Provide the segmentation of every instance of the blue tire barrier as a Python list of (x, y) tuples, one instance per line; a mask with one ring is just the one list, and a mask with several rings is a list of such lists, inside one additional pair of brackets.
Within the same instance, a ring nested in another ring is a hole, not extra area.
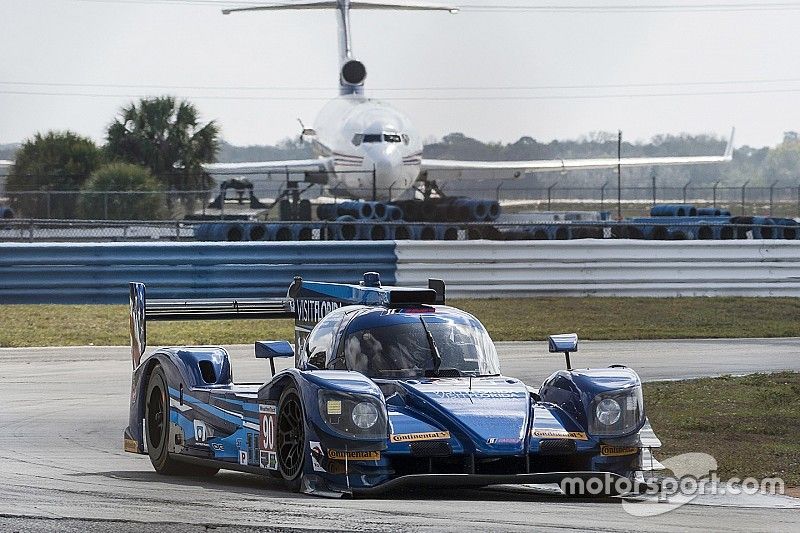
[(393, 233), (393, 238), (396, 240), (411, 240), (415, 239), (415, 235), (414, 227), (404, 224), (398, 224), (392, 227)]
[(559, 224), (548, 227), (548, 232), (550, 240), (570, 240), (571, 236), (571, 229), (569, 225), (565, 224)]
[(572, 226), (570, 232), (571, 239), (602, 239), (604, 235), (602, 226), (592, 225), (590, 226)]
[(696, 216), (698, 213), (697, 209), (691, 204), (660, 204), (652, 207), (650, 213), (651, 217), (673, 217)]
[(212, 224), (197, 224), (193, 226), (194, 232), (194, 239), (200, 241), (204, 241), (208, 240)]
[(768, 239), (781, 238), (782, 234), (780, 226), (777, 226), (772, 219), (765, 217), (753, 217), (752, 223), (753, 237), (755, 239)]
[(371, 218), (375, 220), (383, 221), (387, 220), (388, 211), (388, 207), (385, 203), (381, 202), (366, 202), (371, 206), (372, 210), (372, 214)]
[(493, 222), (497, 220), (501, 214), (501, 210), (499, 202), (491, 200), (483, 200), (487, 210), (487, 214), (484, 220), (489, 222)]
[(360, 240), (375, 241), (391, 240), (392, 236), (392, 232), (389, 226), (385, 224), (375, 223), (360, 223), (358, 228)]
[(489, 209), (488, 204), (480, 200), (470, 200), (467, 207), (471, 220), (478, 221), (485, 221), (487, 218)]
[(373, 218), (374, 212), (373, 206), (370, 203), (358, 201), (348, 201), (338, 204), (337, 214), (340, 216), (351, 216), (355, 218), (364, 220)]
[(245, 234), (243, 225), (239, 224), (221, 223), (211, 225), (214, 226), (210, 229), (207, 240), (216, 241), (221, 241), (234, 242), (243, 241)]
[(297, 241), (310, 241), (314, 239), (314, 232), (315, 226), (310, 224), (294, 224), (293, 227), (293, 231)]
[(633, 224), (618, 224), (611, 227), (611, 232), (612, 238), (619, 239), (636, 239), (638, 240), (646, 238), (641, 227)]
[(437, 240), (438, 236), (436, 226), (424, 224), (416, 227), (416, 239), (421, 240)]
[(332, 233), (335, 239), (335, 240), (346, 241), (356, 240), (359, 235), (359, 226), (354, 217), (347, 215), (337, 218), (334, 225), (332, 225)]
[(322, 204), (317, 206), (317, 216), (319, 220), (334, 220), (339, 217), (338, 210), (338, 204)]
[(780, 238), (791, 240), (797, 240), (800, 236), (800, 225), (795, 220), (786, 218), (777, 218), (773, 220), (776, 225), (780, 226), (781, 232)]
[(730, 217), (731, 215), (730, 211), (726, 209), (717, 208), (713, 207), (704, 207), (702, 208), (697, 208), (697, 216)]
[(270, 233), (275, 241), (285, 242), (292, 241), (296, 241), (296, 234), (293, 225), (289, 224), (276, 224), (272, 225)]
[(692, 240), (696, 238), (697, 234), (697, 229), (695, 226), (687, 225), (683, 225), (679, 226), (673, 226), (668, 228), (667, 233), (667, 240), (671, 240), (675, 241), (682, 240)]
[(11, 219), (15, 217), (14, 211), (10, 208), (8, 207), (4, 207), (0, 206), (0, 219)]
[(244, 230), (245, 240), (250, 241), (260, 241), (271, 240), (267, 230), (267, 225), (262, 223), (249, 223), (244, 226)]
[(403, 220), (403, 211), (396, 206), (391, 205), (387, 205), (387, 209), (386, 220), (389, 221), (395, 222)]
[(459, 236), (459, 229), (457, 226), (447, 225), (437, 226), (437, 239), (440, 240), (452, 241), (453, 240), (458, 240)]
[(550, 232), (548, 226), (536, 226), (528, 229), (528, 233), (530, 234), (530, 239), (535, 240), (550, 240)]
[[(493, 240), (508, 240), (505, 235), (506, 232), (497, 229), (496, 227), (487, 225), (471, 225), (467, 227), (467, 240), (474, 240), (486, 239)], [(529, 239), (529, 237), (525, 235), (524, 239)]]

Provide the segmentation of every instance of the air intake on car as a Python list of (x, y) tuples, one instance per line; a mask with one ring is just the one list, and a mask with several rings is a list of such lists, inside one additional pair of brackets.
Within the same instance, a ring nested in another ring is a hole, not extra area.
[(412, 455), (418, 457), (446, 457), (452, 455), (452, 450), (449, 443), (444, 441), (422, 441), (418, 442), (412, 442), (410, 445)]
[(576, 445), (574, 441), (569, 439), (545, 439), (540, 442), (540, 454), (558, 455), (571, 454), (576, 453)]

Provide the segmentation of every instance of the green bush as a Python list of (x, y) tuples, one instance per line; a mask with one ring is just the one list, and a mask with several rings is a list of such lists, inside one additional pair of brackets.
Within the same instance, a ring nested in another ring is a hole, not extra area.
[[(13, 206), (20, 216), (39, 218), (73, 218), (76, 213), (77, 192), (92, 172), (99, 168), (103, 161), (102, 152), (92, 140), (68, 131), (62, 132), (51, 131), (43, 135), (38, 133), (31, 139), (26, 140), (18, 150), (6, 184), (6, 190)], [(44, 191), (74, 191), (74, 193), (58, 194), (49, 194)], [(36, 194), (13, 194), (19, 191), (41, 191)]]
[[(137, 220), (156, 220), (165, 218), (168, 213), (166, 206), (166, 194), (158, 180), (151, 175), (147, 168), (127, 163), (112, 163), (102, 167), (92, 174), (81, 191), (79, 201), (79, 212), (82, 217), (88, 219)], [(117, 193), (124, 190), (124, 194)]]

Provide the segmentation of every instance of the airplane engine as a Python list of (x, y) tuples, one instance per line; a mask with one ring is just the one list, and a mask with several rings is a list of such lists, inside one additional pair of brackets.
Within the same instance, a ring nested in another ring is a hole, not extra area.
[(341, 70), (341, 80), (348, 85), (355, 86), (359, 86), (364, 83), (367, 73), (364, 64), (357, 60), (351, 59), (343, 64)]

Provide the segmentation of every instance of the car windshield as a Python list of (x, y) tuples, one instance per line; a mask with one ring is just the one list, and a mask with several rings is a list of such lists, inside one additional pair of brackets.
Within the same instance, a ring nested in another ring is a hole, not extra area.
[(360, 372), (372, 378), (389, 378), (435, 376), (471, 376), (499, 374), (499, 361), (494, 345), (485, 329), (476, 319), (466, 316), (435, 316), (428, 314), (417, 316), (399, 315), (381, 317), (389, 323), (376, 325), (374, 319), (368, 316), (355, 319), (348, 329), (343, 344), (343, 355), (347, 369)]

